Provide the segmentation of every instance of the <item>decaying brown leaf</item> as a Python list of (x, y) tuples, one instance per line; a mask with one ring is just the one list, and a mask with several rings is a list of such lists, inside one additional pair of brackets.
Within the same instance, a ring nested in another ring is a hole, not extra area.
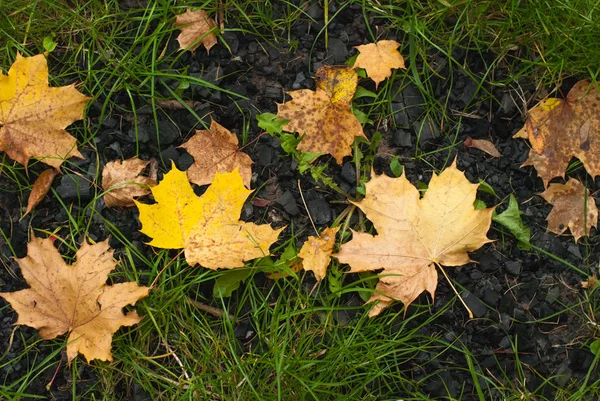
[(102, 187), (104, 191), (109, 191), (104, 194), (104, 200), (107, 207), (127, 207), (134, 206), (134, 198), (146, 195), (150, 193), (149, 187), (156, 185), (156, 181), (148, 177), (140, 175), (149, 163), (140, 159), (134, 157), (123, 161), (119, 160), (112, 161), (106, 164), (102, 172)]
[(35, 181), (30, 194), (28, 201), (25, 215), (29, 214), (32, 209), (46, 196), (52, 185), (54, 179), (57, 174), (57, 172), (53, 167), (42, 172)]
[(269, 248), (276, 240), (283, 229), (273, 230), (268, 224), (262, 225), (240, 221), (239, 215), (244, 204), (251, 191), (245, 188), (237, 168), (232, 172), (221, 174), (217, 172), (212, 183), (201, 197), (196, 196), (187, 178), (186, 174), (173, 166), (172, 170), (164, 176), (163, 181), (151, 189), (157, 204), (145, 205), (135, 201), (140, 213), (139, 218), (142, 224), (141, 232), (152, 238), (150, 245), (160, 248), (173, 249), (184, 249), (187, 262), (192, 266), (198, 264), (209, 269), (243, 267), (245, 261), (269, 255)]
[(244, 185), (249, 189), (252, 175), (251, 166), (253, 162), (249, 156), (238, 149), (238, 140), (235, 134), (234, 134), (213, 120), (212, 119), (210, 130), (196, 130), (196, 134), (186, 142), (180, 146), (185, 149), (194, 159), (194, 163), (187, 171), (188, 179), (193, 183), (200, 185), (207, 185), (212, 182), (216, 173), (225, 173), (233, 171), (238, 166)]
[(317, 84), (316, 91), (305, 89), (288, 92), (292, 100), (282, 104), (278, 104), (278, 117), (291, 121), (283, 127), (286, 131), (297, 132), (304, 137), (298, 146), (299, 151), (323, 154), (331, 154), (340, 165), (344, 157), (352, 154), (351, 146), (356, 136), (366, 138), (361, 125), (359, 121), (352, 112), (350, 103), (355, 92), (358, 78), (355, 71), (347, 67), (337, 67), (325, 66), (318, 69), (316, 74)]
[(0, 73), (0, 151), (4, 151), (11, 158), (27, 167), (29, 159), (33, 157), (57, 169), (65, 159), (72, 157), (83, 157), (77, 149), (76, 139), (64, 130), (68, 125), (83, 118), (83, 110), (90, 98), (78, 92), (74, 85), (59, 87), (49, 87), (47, 62), (43, 54), (30, 57), (23, 57), (18, 54), (7, 75)]
[(549, 181), (556, 177), (564, 177), (564, 173), (572, 157), (577, 157), (583, 164), (589, 174), (594, 177), (600, 174), (600, 93), (596, 85), (592, 85), (587, 81), (579, 81), (572, 88), (565, 99), (549, 98), (539, 103), (528, 112), (528, 118), (524, 126), (514, 137), (529, 139), (533, 149), (529, 154), (529, 158), (522, 166), (533, 165), (547, 188)]
[(471, 261), (468, 253), (491, 241), (485, 236), (490, 227), (493, 208), (475, 210), (473, 205), (479, 185), (470, 183), (454, 164), (439, 175), (434, 175), (424, 196), (420, 198), (419, 192), (406, 178), (404, 174), (397, 178), (392, 178), (382, 175), (372, 178), (366, 185), (366, 197), (356, 204), (372, 222), (377, 232), (376, 236), (353, 231), (353, 239), (342, 245), (339, 254), (334, 254), (340, 262), (349, 264), (352, 272), (381, 270), (376, 290), (369, 302), (380, 301), (369, 311), (369, 316), (376, 316), (396, 299), (408, 306), (425, 290), (433, 296), (437, 285), (436, 265), (461, 266)]
[(32, 236), (27, 256), (17, 260), (22, 273), (30, 288), (14, 292), (0, 293), (0, 296), (9, 302), (18, 315), (17, 325), (25, 325), (38, 329), (40, 337), (44, 339), (51, 339), (68, 332), (69, 336), (66, 350), (69, 363), (80, 353), (84, 355), (88, 362), (95, 359), (108, 361), (112, 360), (111, 348), (112, 336), (121, 326), (131, 326), (137, 324), (141, 319), (135, 311), (123, 313), (123, 308), (128, 305), (133, 305), (148, 294), (149, 288), (140, 286), (132, 282), (106, 285), (108, 274), (116, 267), (117, 262), (113, 260), (113, 251), (109, 248), (108, 240), (92, 245), (84, 242), (76, 254), (77, 261), (70, 266), (66, 264), (50, 239), (43, 239)]
[(405, 69), (405, 65), (403, 57), (397, 49), (401, 45), (393, 40), (382, 40), (375, 43), (357, 46), (354, 47), (360, 52), (354, 64), (354, 68), (364, 68), (371, 79), (375, 82), (376, 88), (380, 82), (391, 76), (391, 70), (399, 68)]
[(329, 265), (335, 242), (336, 235), (340, 228), (341, 227), (327, 228), (321, 234), (320, 238), (313, 236), (309, 236), (307, 240), (303, 245), (297, 257), (303, 258), (302, 265), (305, 270), (313, 272), (317, 281), (321, 281), (326, 275), (328, 265)]
[(569, 228), (576, 242), (583, 236), (589, 235), (592, 227), (597, 227), (598, 211), (594, 199), (592, 198), (588, 189), (584, 187), (582, 183), (575, 179), (571, 178), (564, 184), (551, 184), (543, 193), (539, 194), (549, 203), (554, 206), (547, 218), (548, 224), (548, 230), (558, 235), (562, 234)]
[(480, 150), (488, 154), (493, 157), (499, 157), (503, 156), (500, 153), (491, 141), (487, 140), (475, 139), (470, 138), (472, 137), (467, 137), (464, 142), (464, 146), (471, 148), (475, 148)]
[(177, 39), (180, 44), (180, 49), (194, 52), (202, 43), (208, 52), (217, 43), (217, 39), (213, 31), (216, 27), (215, 21), (204, 11), (200, 10), (193, 12), (188, 8), (185, 13), (176, 16), (174, 27), (182, 30)]

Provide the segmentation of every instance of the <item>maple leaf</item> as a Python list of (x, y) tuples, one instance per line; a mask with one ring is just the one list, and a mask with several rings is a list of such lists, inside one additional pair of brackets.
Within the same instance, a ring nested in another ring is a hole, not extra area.
[(528, 160), (521, 166), (533, 165), (547, 188), (549, 181), (556, 177), (564, 177), (564, 173), (572, 157), (577, 157), (583, 164), (589, 174), (593, 177), (600, 175), (600, 93), (596, 87), (587, 81), (579, 81), (572, 88), (565, 99), (549, 98), (539, 103), (528, 112), (528, 118), (524, 127), (513, 137), (529, 139), (533, 149), (529, 154)]
[(107, 163), (102, 172), (102, 187), (104, 191), (108, 191), (104, 195), (104, 200), (107, 207), (128, 207), (134, 205), (134, 198), (146, 195), (150, 193), (148, 186), (152, 186), (156, 185), (156, 181), (148, 177), (139, 175), (145, 169), (149, 162), (134, 157), (123, 161), (118, 160)]
[(237, 167), (233, 172), (221, 174), (217, 172), (212, 183), (201, 197), (196, 196), (184, 172), (180, 171), (173, 165), (172, 169), (157, 186), (151, 189), (157, 204), (145, 205), (135, 201), (140, 212), (141, 232), (151, 237), (150, 245), (160, 248), (173, 249), (184, 248), (187, 262), (191, 265), (199, 264), (209, 269), (242, 267), (245, 261), (268, 255), (270, 246), (276, 241), (279, 234), (283, 229), (274, 230), (268, 225), (258, 225), (241, 221), (238, 218), (246, 199), (252, 191), (245, 188)]
[(480, 150), (488, 154), (493, 157), (499, 157), (503, 156), (500, 153), (491, 141), (487, 140), (475, 139), (470, 138), (472, 137), (467, 137), (464, 142), (464, 146), (471, 148), (475, 148)]
[(321, 281), (326, 275), (327, 268), (330, 262), (335, 242), (336, 235), (340, 227), (328, 228), (322, 232), (320, 237), (309, 236), (307, 240), (303, 245), (297, 256), (303, 259), (302, 263), (304, 270), (313, 271), (317, 281)]
[(339, 261), (350, 265), (350, 272), (381, 270), (376, 290), (368, 302), (380, 301), (369, 311), (369, 316), (376, 316), (395, 299), (400, 300), (407, 307), (425, 290), (433, 296), (437, 285), (436, 265), (461, 266), (471, 261), (467, 252), (473, 251), (490, 241), (485, 235), (489, 229), (494, 208), (475, 210), (473, 204), (479, 184), (471, 184), (454, 164), (439, 175), (434, 175), (424, 196), (420, 198), (419, 192), (406, 178), (404, 174), (397, 178), (392, 178), (382, 175), (372, 178), (366, 185), (366, 195), (364, 199), (355, 203), (368, 217), (377, 231), (376, 236), (353, 231), (353, 239), (341, 246), (339, 253), (334, 255)]
[(32, 190), (28, 199), (25, 215), (29, 214), (32, 209), (45, 197), (50, 189), (57, 172), (53, 167), (42, 172), (38, 177), (34, 183)]
[(180, 50), (188, 50), (193, 52), (202, 44), (206, 49), (208, 53), (213, 46), (217, 43), (217, 39), (212, 30), (216, 27), (216, 23), (205, 11), (201, 10), (193, 12), (188, 8), (185, 13), (176, 16), (176, 20), (173, 27), (182, 30), (177, 39), (180, 44)]
[(377, 42), (353, 47), (360, 52), (354, 64), (354, 68), (364, 68), (371, 79), (375, 82), (376, 88), (380, 82), (391, 76), (391, 70), (398, 68), (405, 69), (405, 63), (403, 58), (397, 49), (401, 45), (393, 40), (382, 40)]
[(18, 315), (17, 325), (25, 325), (38, 329), (40, 337), (44, 339), (51, 339), (68, 332), (67, 346), (66, 351), (69, 363), (81, 352), (88, 362), (95, 359), (108, 361), (112, 360), (111, 348), (112, 336), (121, 326), (131, 326), (136, 324), (142, 319), (134, 310), (123, 314), (123, 308), (127, 305), (133, 305), (148, 294), (149, 288), (140, 286), (132, 282), (106, 285), (108, 274), (116, 267), (117, 262), (113, 260), (113, 251), (109, 248), (108, 240), (92, 245), (84, 242), (76, 253), (76, 262), (69, 266), (64, 261), (50, 239), (35, 238), (32, 234), (32, 239), (27, 248), (28, 252), (27, 256), (17, 260), (22, 273), (30, 288), (14, 292), (0, 293), (0, 297), (9, 302)]
[(238, 167), (245, 186), (249, 189), (252, 173), (251, 166), (253, 162), (249, 156), (238, 149), (238, 140), (235, 134), (234, 134), (213, 120), (212, 119), (210, 130), (196, 130), (196, 134), (181, 146), (194, 158), (194, 164), (187, 170), (188, 180), (200, 186), (209, 184), (212, 182), (216, 172), (223, 173), (229, 172)]
[(569, 228), (576, 242), (583, 236), (589, 235), (591, 228), (597, 226), (598, 214), (598, 210), (594, 201), (588, 189), (584, 187), (582, 183), (574, 179), (570, 179), (564, 184), (551, 184), (544, 192), (540, 194), (546, 201), (554, 206), (547, 218), (548, 224), (548, 230), (556, 234), (561, 235)]
[(322, 154), (331, 154), (340, 165), (344, 157), (352, 154), (351, 146), (356, 136), (366, 138), (359, 121), (352, 112), (350, 103), (355, 92), (358, 78), (356, 72), (348, 67), (340, 67), (322, 66), (316, 72), (317, 87), (316, 91), (305, 89), (288, 92), (292, 100), (282, 104), (278, 104), (278, 117), (291, 121), (283, 127), (286, 131), (299, 133), (304, 136), (297, 149), (301, 151)]
[(82, 118), (85, 105), (91, 99), (77, 91), (73, 85), (55, 88), (48, 86), (48, 68), (44, 54), (31, 57), (23, 57), (17, 53), (16, 60), (9, 70), (8, 75), (0, 74), (0, 151), (6, 152), (9, 157), (27, 167), (29, 159), (33, 157), (57, 169), (65, 159), (74, 156), (84, 158), (77, 149), (76, 140), (64, 128)]

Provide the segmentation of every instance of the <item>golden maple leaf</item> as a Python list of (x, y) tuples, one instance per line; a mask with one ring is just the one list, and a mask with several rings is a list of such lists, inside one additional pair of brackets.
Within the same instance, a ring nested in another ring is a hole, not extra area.
[(575, 179), (570, 179), (564, 184), (551, 184), (543, 193), (539, 194), (542, 197), (549, 203), (553, 205), (551, 212), (547, 217), (548, 225), (548, 230), (558, 235), (562, 234), (569, 228), (576, 242), (583, 236), (589, 235), (591, 228), (597, 226), (598, 212), (594, 199), (592, 198), (588, 189), (584, 187), (582, 183)]
[(0, 74), (0, 151), (6, 152), (9, 157), (27, 167), (29, 159), (33, 157), (57, 169), (69, 157), (83, 157), (77, 149), (76, 139), (64, 130), (67, 126), (82, 118), (85, 105), (91, 99), (77, 91), (73, 85), (55, 88), (48, 86), (48, 68), (44, 54), (31, 57), (23, 57), (17, 54), (16, 60), (9, 70), (8, 75)]
[(336, 235), (340, 228), (341, 227), (329, 228), (324, 230), (319, 238), (310, 235), (307, 240), (303, 245), (297, 256), (303, 259), (302, 264), (304, 270), (313, 272), (317, 281), (321, 281), (326, 275), (328, 265), (329, 265), (335, 242)]
[(600, 92), (595, 85), (591, 85), (588, 81), (579, 81), (572, 88), (565, 99), (549, 98), (539, 103), (528, 111), (528, 118), (524, 127), (513, 137), (529, 139), (533, 149), (523, 166), (532, 165), (547, 187), (549, 181), (556, 177), (564, 177), (564, 173), (572, 157), (578, 157), (592, 178), (600, 174)]
[(141, 319), (134, 310), (123, 314), (123, 308), (128, 305), (133, 305), (148, 294), (149, 288), (140, 286), (132, 282), (106, 285), (108, 274), (117, 266), (107, 240), (93, 245), (84, 242), (76, 254), (77, 261), (69, 267), (64, 261), (50, 239), (32, 237), (26, 257), (17, 260), (22, 273), (30, 288), (14, 292), (0, 293), (0, 296), (9, 302), (18, 315), (17, 325), (25, 325), (38, 329), (40, 337), (44, 339), (51, 339), (68, 332), (67, 347), (66, 351), (69, 363), (80, 353), (84, 355), (88, 362), (95, 359), (108, 361), (112, 360), (111, 348), (112, 336), (121, 326), (131, 326), (137, 324)]
[(380, 82), (391, 76), (391, 70), (399, 68), (405, 69), (405, 64), (403, 58), (397, 49), (401, 45), (393, 40), (382, 40), (377, 42), (354, 47), (360, 52), (354, 64), (354, 68), (364, 68), (368, 76), (375, 82), (376, 88)]
[(123, 161), (118, 160), (107, 163), (103, 169), (102, 174), (102, 187), (104, 191), (108, 191), (104, 195), (104, 200), (107, 207), (115, 207), (119, 206), (124, 207), (134, 206), (134, 198), (146, 195), (150, 193), (149, 187), (156, 185), (156, 181), (148, 177), (140, 175), (149, 163), (138, 158), (134, 157)]
[(208, 53), (213, 46), (217, 43), (217, 39), (212, 30), (216, 27), (216, 23), (205, 11), (201, 10), (193, 12), (188, 8), (185, 13), (176, 16), (174, 27), (182, 30), (177, 39), (180, 44), (180, 50), (188, 50), (193, 52), (202, 44), (206, 49)]
[(355, 92), (358, 78), (356, 72), (348, 67), (337, 67), (325, 66), (318, 69), (316, 74), (317, 84), (316, 91), (305, 89), (288, 92), (292, 100), (282, 104), (278, 104), (278, 117), (291, 121), (284, 126), (285, 131), (297, 132), (304, 137), (297, 147), (299, 151), (333, 155), (338, 164), (342, 163), (344, 157), (352, 154), (352, 146), (356, 136), (366, 138), (359, 121), (352, 112), (350, 103)]
[(252, 171), (251, 166), (253, 162), (249, 156), (238, 149), (238, 140), (235, 134), (234, 134), (213, 120), (212, 119), (210, 130), (196, 130), (196, 134), (179, 147), (185, 148), (188, 153), (194, 158), (194, 164), (187, 170), (188, 180), (200, 186), (209, 184), (212, 182), (216, 172), (223, 173), (229, 172), (238, 167), (245, 186), (249, 189), (252, 175)]
[(160, 248), (173, 249), (184, 248), (187, 262), (191, 265), (199, 264), (209, 269), (242, 267), (245, 261), (269, 255), (269, 248), (277, 239), (283, 228), (274, 231), (269, 225), (258, 225), (241, 221), (238, 217), (245, 201), (252, 191), (245, 188), (238, 170), (222, 174), (217, 172), (211, 185), (201, 197), (196, 196), (185, 174), (174, 167), (156, 187), (151, 188), (157, 204), (147, 205), (135, 202), (140, 212), (141, 232), (151, 237), (150, 245)]
[(473, 204), (479, 184), (470, 183), (454, 164), (432, 178), (428, 189), (422, 199), (417, 189), (406, 179), (404, 174), (397, 178), (392, 178), (382, 175), (372, 178), (366, 185), (366, 197), (361, 201), (355, 203), (371, 221), (377, 232), (376, 236), (353, 231), (353, 239), (342, 246), (339, 253), (334, 255), (340, 262), (349, 264), (352, 272), (380, 270), (379, 282), (369, 302), (380, 301), (369, 311), (369, 316), (375, 316), (391, 304), (394, 299), (403, 302), (406, 307), (424, 291), (428, 291), (433, 297), (437, 284), (436, 265), (461, 266), (471, 261), (467, 252), (472, 252), (491, 240), (485, 236), (490, 227), (493, 208), (475, 210)]

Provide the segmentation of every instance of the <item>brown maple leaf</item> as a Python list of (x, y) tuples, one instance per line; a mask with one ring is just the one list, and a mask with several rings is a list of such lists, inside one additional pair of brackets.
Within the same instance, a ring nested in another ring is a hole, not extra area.
[(377, 42), (353, 47), (360, 52), (354, 64), (354, 68), (364, 68), (371, 79), (375, 82), (376, 88), (380, 82), (391, 76), (391, 70), (399, 68), (405, 69), (405, 64), (403, 58), (397, 49), (401, 45), (393, 40), (382, 40)]
[(57, 172), (54, 168), (49, 168), (41, 173), (36, 180), (33, 185), (32, 190), (28, 199), (25, 215), (29, 214), (32, 209), (45, 197), (50, 189)]
[(44, 339), (51, 339), (68, 332), (67, 347), (66, 351), (69, 363), (80, 353), (84, 355), (88, 362), (95, 359), (108, 361), (112, 360), (111, 348), (112, 336), (121, 326), (131, 326), (137, 324), (141, 319), (135, 311), (123, 313), (123, 307), (131, 305), (148, 295), (149, 287), (141, 287), (131, 282), (107, 285), (108, 274), (118, 265), (113, 259), (113, 251), (109, 249), (108, 240), (92, 245), (84, 242), (76, 254), (77, 261), (71, 266), (66, 264), (53, 244), (53, 240), (37, 238), (32, 235), (32, 239), (27, 248), (28, 252), (27, 256), (17, 260), (22, 273), (30, 288), (14, 292), (0, 293), (0, 296), (9, 302), (18, 315), (17, 325), (25, 325), (38, 329), (40, 337)]
[(551, 184), (543, 193), (539, 194), (542, 197), (549, 203), (553, 205), (551, 212), (547, 217), (548, 225), (548, 230), (558, 235), (562, 234), (569, 228), (576, 242), (583, 236), (589, 235), (592, 227), (597, 227), (598, 211), (594, 199), (592, 198), (588, 189), (584, 187), (582, 183), (575, 179), (570, 179), (564, 184)]
[(206, 49), (208, 53), (213, 46), (217, 43), (217, 39), (213, 32), (216, 27), (216, 23), (205, 11), (201, 10), (193, 12), (188, 8), (185, 13), (176, 16), (174, 27), (182, 30), (177, 39), (180, 44), (180, 49), (193, 52), (202, 44)]
[(299, 133), (304, 136), (297, 149), (303, 152), (309, 152), (323, 154), (331, 154), (338, 164), (342, 164), (343, 158), (352, 154), (352, 144), (356, 136), (366, 138), (361, 125), (359, 121), (352, 112), (350, 103), (355, 92), (358, 78), (355, 71), (347, 67), (337, 67), (325, 66), (318, 69), (316, 74), (317, 86), (316, 91), (305, 89), (294, 91), (287, 93), (292, 97), (291, 101), (278, 105), (278, 117), (291, 121), (283, 127), (286, 131)]
[(590, 175), (594, 177), (600, 174), (600, 93), (595, 85), (591, 85), (588, 81), (579, 81), (572, 88), (565, 99), (550, 98), (539, 103), (528, 112), (528, 117), (525, 126), (513, 137), (529, 139), (533, 149), (529, 154), (529, 158), (522, 166), (532, 165), (547, 187), (549, 181), (556, 177), (563, 177), (566, 169), (572, 157), (577, 157), (583, 164)]
[(320, 237), (309, 236), (307, 240), (303, 245), (297, 256), (303, 259), (302, 264), (304, 270), (313, 272), (317, 281), (321, 281), (326, 275), (328, 265), (329, 265), (335, 242), (336, 235), (340, 228), (341, 227), (327, 228), (322, 232)]
[(27, 167), (29, 159), (33, 157), (57, 169), (69, 157), (83, 157), (77, 149), (76, 139), (64, 129), (75, 121), (83, 118), (83, 110), (90, 98), (78, 92), (74, 85), (59, 87), (49, 87), (47, 62), (43, 54), (30, 57), (23, 57), (17, 53), (16, 60), (9, 70), (8, 75), (0, 74), (0, 151), (6, 152), (9, 157)]
[(118, 160), (107, 163), (102, 172), (102, 189), (107, 192), (104, 195), (104, 200), (107, 207), (125, 207), (134, 206), (134, 198), (144, 196), (150, 193), (149, 187), (156, 185), (156, 181), (148, 177), (140, 175), (147, 166), (150, 163), (134, 157), (123, 161)]
[(420, 193), (406, 178), (404, 174), (397, 178), (391, 178), (383, 175), (372, 178), (366, 185), (366, 197), (361, 201), (355, 203), (371, 221), (377, 232), (376, 236), (353, 231), (353, 239), (342, 245), (339, 253), (334, 255), (342, 262), (350, 265), (350, 272), (381, 271), (376, 289), (369, 302), (380, 301), (369, 311), (369, 316), (376, 316), (395, 300), (400, 300), (407, 307), (424, 291), (428, 291), (433, 297), (437, 284), (436, 266), (461, 266), (471, 261), (468, 253), (491, 241), (485, 236), (490, 227), (493, 208), (475, 210), (473, 204), (479, 184), (471, 184), (454, 164), (439, 175), (434, 175), (424, 196), (420, 199)]
[(238, 149), (238, 140), (235, 134), (234, 134), (213, 120), (212, 119), (210, 130), (196, 130), (196, 134), (181, 146), (194, 158), (194, 163), (187, 171), (188, 178), (191, 182), (201, 186), (210, 184), (213, 180), (216, 173), (224, 173), (232, 171), (238, 167), (245, 186), (249, 189), (252, 175), (251, 166), (253, 162), (249, 156)]

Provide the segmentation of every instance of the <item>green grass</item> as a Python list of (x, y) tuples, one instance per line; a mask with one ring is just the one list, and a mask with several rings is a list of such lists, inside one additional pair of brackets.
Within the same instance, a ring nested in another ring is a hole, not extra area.
[[(82, 376), (83, 357), (67, 367), (62, 355), (66, 339), (43, 341), (30, 329), (14, 328), (12, 340), (23, 344), (24, 352), (9, 357), (0, 349), (0, 368), (23, 361), (28, 368), (15, 383), (0, 377), (0, 399), (19, 400), (34, 399), (28, 389), (35, 382), (49, 383), (54, 376), (63, 377), (74, 399), (132, 399), (134, 388), (143, 390), (154, 400), (386, 400), (402, 394), (402, 400), (428, 400), (426, 378), (416, 374), (426, 367), (432, 376), (466, 370), (473, 382), (461, 384), (459, 400), (574, 400), (600, 397), (596, 357), (584, 383), (567, 377), (564, 387), (557, 385), (558, 372), (545, 377), (519, 359), (518, 338), (513, 338), (514, 364), (519, 377), (495, 377), (479, 363), (459, 337), (449, 339), (436, 321), (458, 302), (453, 297), (440, 307), (418, 306), (405, 315), (398, 307), (370, 320), (359, 296), (371, 291), (368, 276), (357, 282), (335, 269), (313, 292), (303, 286), (302, 276), (265, 281), (262, 273), (252, 273), (230, 299), (206, 296), (216, 279), (228, 273), (188, 267), (182, 256), (167, 251), (145, 254), (95, 208), (101, 193), (97, 172), (92, 201), (74, 205), (62, 203), (66, 219), (52, 228), (31, 227), (40, 235), (58, 234), (64, 243), (62, 250), (71, 257), (93, 224), (103, 224), (107, 233), (123, 245), (120, 265), (110, 279), (154, 283), (150, 296), (135, 306), (144, 319), (137, 327), (119, 330), (113, 341), (114, 363), (93, 363), (93, 377)], [(348, 7), (358, 7), (368, 22), (375, 18), (383, 29), (367, 33), (372, 40), (397, 36), (408, 67), (381, 84), (376, 97), (364, 97), (354, 103), (377, 128), (385, 123), (393, 127), (392, 100), (405, 86), (414, 85), (423, 96), (423, 113), (439, 126), (451, 145), (425, 153), (415, 146), (413, 158), (434, 166), (437, 159), (451, 163), (448, 150), (456, 145), (460, 122), (482, 104), (468, 104), (464, 110), (449, 110), (449, 92), (436, 96), (435, 80), (447, 81), (452, 89), (458, 77), (454, 68), (478, 82), (479, 102), (499, 101), (492, 90), (519, 87), (523, 78), (538, 84), (536, 89), (557, 88), (569, 77), (598, 78), (600, 31), (599, 5), (593, 0), (539, 2), (531, 0), (487, 1), (444, 1), (352, 0), (329, 10), (330, 24)], [(172, 27), (173, 17), (187, 8), (187, 2), (153, 1), (143, 8), (123, 9), (117, 1), (12, 0), (0, 2), (0, 67), (6, 72), (18, 52), (29, 56), (43, 52), (43, 38), (52, 34), (58, 46), (50, 55), (51, 85), (77, 82), (82, 92), (93, 96), (101, 117), (129, 114), (137, 121), (144, 106), (155, 124), (162, 112), (155, 102), (164, 98), (183, 98), (188, 84), (222, 90), (187, 74), (187, 68), (175, 69), (176, 61), (192, 57), (166, 44), (177, 33)], [(294, 28), (301, 20), (315, 25), (303, 2), (281, 1), (283, 13), (271, 1), (222, 0), (226, 30), (259, 37), (266, 43), (294, 50), (298, 45)], [(590, 331), (573, 347), (586, 348), (598, 334), (599, 290), (590, 288), (576, 304), (563, 304), (560, 314), (576, 316)], [(23, 198), (41, 166), (32, 161), (29, 173), (2, 154), (0, 173)], [(81, 121), (70, 128), (81, 149), (92, 149), (100, 126)], [(362, 144), (363, 157), (355, 160), (362, 181), (370, 171), (376, 151)], [(464, 52), (479, 54), (482, 61), (478, 66), (465, 65)], [(192, 3), (214, 15), (217, 2), (206, 0)], [(240, 131), (248, 141), (252, 122), (238, 105), (245, 122)], [(530, 91), (527, 97), (516, 99), (522, 112), (536, 99)], [(223, 90), (224, 99), (233, 103), (245, 99), (240, 94)], [(63, 165), (63, 172), (85, 173), (70, 160)], [(207, 304), (224, 312), (216, 317), (202, 309)], [(533, 377), (540, 378), (540, 386), (531, 391), (526, 384)], [(36, 359), (36, 349), (52, 353), (44, 360)], [(10, 269), (9, 255), (1, 255), (2, 268)], [(573, 266), (563, 263), (588, 275), (591, 266)], [(327, 26), (317, 31), (315, 42), (327, 34)], [(189, 109), (202, 128), (204, 117)], [(318, 170), (317, 178), (326, 184), (328, 177)], [(498, 360), (498, 366), (506, 373), (506, 360)], [(497, 73), (501, 68), (510, 72), (498, 78)], [(437, 360), (445, 361), (444, 365), (430, 367)], [(5, 240), (11, 233), (1, 232)]]

